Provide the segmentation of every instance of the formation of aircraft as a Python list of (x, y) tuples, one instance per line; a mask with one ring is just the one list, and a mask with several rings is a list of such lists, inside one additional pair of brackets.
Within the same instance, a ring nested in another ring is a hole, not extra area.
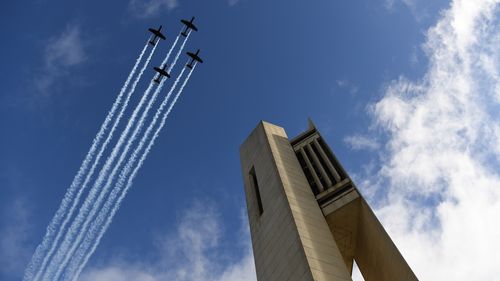
[(171, 77), (169, 73), (165, 70), (167, 66), (165, 63), (162, 68), (158, 67), (154, 67), (154, 70), (159, 73), (158, 74), (157, 78), (154, 79), (154, 82), (158, 84), (161, 82), (163, 76), (165, 76), (169, 78)]
[(198, 55), (200, 51), (200, 49), (199, 49), (195, 52), (197, 53), (187, 52), (187, 54), (191, 59), (191, 61), (185, 66), (187, 67), (191, 69), (192, 69), (194, 60), (195, 61), (201, 63), (203, 63), (203, 61)]
[(197, 27), (193, 24), (195, 17), (191, 17), (193, 18), (189, 21), (182, 19), (181, 21), (185, 26), (185, 28), (183, 32), (181, 32), (181, 36), (182, 35), (185, 37), (187, 37), (187, 32), (188, 34), (189, 29), (196, 31), (198, 31)]
[(157, 42), (160, 39), (164, 40), (167, 38), (161, 33), (162, 25), (160, 25), (158, 29), (149, 28), (149, 30), (154, 36), (149, 42), (150, 44), (154, 46)]
[[(158, 67), (154, 67), (154, 70), (159, 74), (153, 81), (158, 84), (162, 81), (163, 77), (171, 78), (171, 77), (167, 70), (167, 64)], [(164, 40), (167, 38), (161, 33), (162, 25), (160, 25), (158, 29), (149, 28), (149, 31), (155, 36), (148, 43), (154, 46), (160, 39)], [(185, 29), (180, 34), (186, 38), (189, 31), (190, 30), (198, 31), (197, 27), (193, 24), (195, 17), (191, 17), (193, 18), (189, 21), (182, 19), (181, 22), (185, 25)], [(187, 55), (192, 59), (185, 67), (192, 69), (195, 61), (203, 64), (203, 60), (199, 56), (200, 48), (195, 52), (197, 53), (187, 52)]]

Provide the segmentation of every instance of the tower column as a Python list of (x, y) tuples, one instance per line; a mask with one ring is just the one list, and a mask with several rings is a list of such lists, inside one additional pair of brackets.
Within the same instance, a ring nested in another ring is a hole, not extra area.
[(327, 185), (327, 189), (328, 188), (332, 186), (332, 182), (329, 177), (318, 158), (316, 154), (309, 143), (306, 146), (308, 150), (312, 157), (315, 164), (325, 181)]
[(310, 171), (313, 178), (315, 182), (318, 187), (319, 191), (321, 192), (325, 190), (324, 187), (316, 173), (307, 155), (305, 152), (304, 147), (300, 147), (300, 152), (305, 161), (307, 166)]
[(314, 139), (313, 142), (327, 166), (330, 171), (334, 177), (337, 183), (341, 181), (341, 178), (334, 166), (332, 164), (330, 160), (327, 156), (318, 142), (317, 139)]

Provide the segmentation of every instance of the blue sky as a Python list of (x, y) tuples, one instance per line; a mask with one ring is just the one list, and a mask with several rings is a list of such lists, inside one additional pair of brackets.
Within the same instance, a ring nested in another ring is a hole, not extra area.
[[(175, 275), (178, 280), (195, 280), (207, 277), (211, 280), (229, 280), (239, 270), (248, 275), (251, 270), (245, 208), (238, 153), (239, 146), (261, 119), (283, 126), (291, 138), (305, 129), (307, 117), (312, 118), (346, 168), (375, 207), (378, 214), (421, 278), (430, 280), (424, 271), (426, 256), (410, 253), (411, 243), (444, 247), (443, 239), (457, 232), (445, 230), (446, 206), (460, 200), (458, 168), (445, 163), (468, 163), (480, 169), (470, 176), (483, 179), (488, 194), (496, 194), (500, 129), (493, 125), (498, 118), (490, 112), (498, 107), (498, 52), (494, 46), (498, 41), (498, 2), (490, 1), (467, 8), (468, 1), (367, 0), (353, 1), (270, 1), (249, 0), (185, 1), (180, 0), (120, 1), (54, 1), (39, 0), (0, 3), (0, 32), (3, 38), (1, 47), (0, 140), (0, 280), (18, 280), (83, 159), (97, 131), (148, 36), (147, 28), (163, 24), (167, 40), (158, 47), (151, 66), (159, 63), (181, 27), (179, 19), (195, 16), (200, 31), (192, 35), (187, 48), (200, 48), (205, 62), (197, 68), (114, 221), (83, 275), (84, 280), (110, 279), (127, 272), (141, 280), (163, 280)], [(180, 260), (191, 261), (195, 258), (180, 246), (190, 239), (201, 239), (205, 245), (190, 252), (200, 254), (203, 270), (193, 275), (184, 272)], [(414, 198), (401, 220), (393, 218), (410, 199)], [(455, 53), (462, 60), (444, 59), (439, 54)], [(432, 164), (444, 149), (451, 147), (439, 164)], [(135, 95), (139, 97), (146, 86), (144, 78)], [(481, 210), (461, 209), (466, 214), (480, 214)], [(487, 211), (497, 210), (495, 200)], [(482, 274), (492, 272), (486, 263)], [(425, 210), (423, 217), (418, 216), (417, 208)], [(450, 93), (454, 96), (439, 96), (434, 93)], [(470, 129), (483, 122), (478, 131)], [(485, 142), (477, 140), (486, 133)], [(145, 77), (152, 77), (151, 67)], [(461, 106), (473, 103), (474, 108)]]

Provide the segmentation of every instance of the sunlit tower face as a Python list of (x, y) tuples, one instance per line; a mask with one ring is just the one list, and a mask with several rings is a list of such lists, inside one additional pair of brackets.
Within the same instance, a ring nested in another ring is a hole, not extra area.
[(293, 139), (289, 140), (283, 128), (262, 121), (253, 131), (240, 148), (240, 154), (253, 249), (258, 280), (351, 280), (352, 269), (355, 260), (358, 265), (364, 278), (369, 281), (418, 280), (340, 163), (312, 123), (306, 131)]

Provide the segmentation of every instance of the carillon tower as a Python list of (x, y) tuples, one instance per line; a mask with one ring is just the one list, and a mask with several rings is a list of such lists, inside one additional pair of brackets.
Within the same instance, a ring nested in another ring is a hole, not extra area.
[(354, 259), (366, 281), (395, 281), (418, 280), (375, 215), (318, 131), (311, 121), (308, 130), (293, 139), (288, 138), (283, 128), (266, 122), (260, 122), (240, 148), (240, 155), (253, 248), (258, 281), (312, 280), (321, 281), (351, 280)]

